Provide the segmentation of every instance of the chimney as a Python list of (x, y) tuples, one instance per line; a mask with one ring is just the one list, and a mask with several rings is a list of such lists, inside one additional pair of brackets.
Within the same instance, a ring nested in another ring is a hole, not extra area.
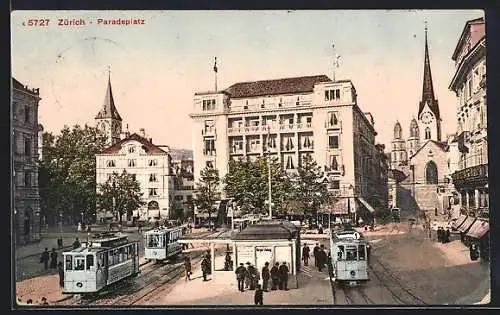
[(140, 128), (139, 133), (139, 134), (141, 137), (146, 138), (145, 130), (144, 128)]

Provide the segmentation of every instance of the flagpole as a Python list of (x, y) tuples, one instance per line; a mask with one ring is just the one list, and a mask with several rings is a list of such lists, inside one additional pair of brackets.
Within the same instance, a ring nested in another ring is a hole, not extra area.
[(332, 43), (333, 57), (333, 82), (335, 82), (335, 76), (336, 60), (335, 49), (335, 45), (333, 44)]
[(214, 71), (215, 73), (215, 92), (217, 92), (217, 69), (218, 71), (217, 66), (217, 58), (215, 57)]

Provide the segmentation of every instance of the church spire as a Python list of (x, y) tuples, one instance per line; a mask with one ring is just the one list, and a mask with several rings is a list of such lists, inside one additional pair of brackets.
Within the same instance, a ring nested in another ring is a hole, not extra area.
[(110, 75), (110, 68), (108, 65), (108, 83), (106, 92), (102, 108), (96, 117), (96, 119), (111, 118), (115, 119), (119, 121), (123, 121), (117, 110), (115, 105), (111, 86)]
[(431, 110), (436, 116), (436, 118), (439, 118), (439, 111), (438, 102), (434, 94), (430, 62), (428, 45), (427, 34), (428, 29), (427, 26), (427, 22), (425, 22), (425, 48), (424, 65), (423, 82), (422, 97), (419, 108), (419, 116), (427, 103)]

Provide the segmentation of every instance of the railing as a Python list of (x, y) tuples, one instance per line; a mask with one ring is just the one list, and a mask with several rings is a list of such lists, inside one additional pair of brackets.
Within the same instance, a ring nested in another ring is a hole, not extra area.
[(486, 164), (481, 164), (483, 165), (478, 165), (470, 167), (457, 171), (453, 174), (451, 175), (453, 179), (454, 183), (456, 181), (470, 180), (475, 179), (486, 179), (488, 176), (488, 165)]
[(287, 131), (312, 129), (312, 123), (296, 123), (292, 124), (282, 124), (262, 125), (256, 126), (234, 127), (228, 127), (228, 134), (241, 133), (255, 133), (260, 132), (265, 133), (269, 131)]
[(206, 129), (202, 129), (202, 135), (215, 135), (216, 133), (216, 128), (204, 128)]
[(216, 154), (216, 150), (212, 150), (210, 151), (204, 150), (203, 154), (206, 156), (215, 156)]
[(342, 127), (342, 122), (340, 121), (335, 122), (337, 123), (333, 123), (329, 121), (325, 122), (325, 128), (332, 129), (341, 129)]
[(488, 164), (488, 156), (485, 152), (480, 154), (470, 155), (465, 158), (466, 159), (461, 159), (458, 164), (460, 170), (462, 170), (471, 167), (486, 164)]

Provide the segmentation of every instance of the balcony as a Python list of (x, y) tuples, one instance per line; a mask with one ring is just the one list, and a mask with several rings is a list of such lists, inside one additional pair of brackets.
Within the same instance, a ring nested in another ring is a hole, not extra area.
[(467, 186), (472, 187), (479, 185), (484, 185), (488, 183), (488, 164), (481, 164), (483, 165), (478, 165), (466, 168), (455, 172), (452, 176), (455, 187), (460, 188)]
[(338, 167), (336, 168), (329, 166), (324, 166), (324, 169), (327, 176), (334, 175), (339, 175), (343, 176), (345, 172), (345, 170), (344, 165), (338, 165)]
[(264, 134), (270, 132), (283, 131), (281, 132), (300, 131), (312, 131), (312, 123), (298, 123), (294, 124), (282, 124), (260, 125), (256, 126), (234, 127), (228, 127), (228, 134), (232, 135), (237, 134)]
[(208, 151), (209, 150), (204, 150), (203, 152), (204, 156), (216, 156), (216, 150), (212, 150)]
[(207, 128), (209, 127), (202, 129), (202, 135), (205, 136), (216, 136), (216, 129), (215, 127)]
[(342, 122), (340, 121), (332, 122), (328, 121), (326, 122), (325, 123), (325, 128), (329, 129), (330, 130), (334, 130), (341, 129), (342, 127)]

